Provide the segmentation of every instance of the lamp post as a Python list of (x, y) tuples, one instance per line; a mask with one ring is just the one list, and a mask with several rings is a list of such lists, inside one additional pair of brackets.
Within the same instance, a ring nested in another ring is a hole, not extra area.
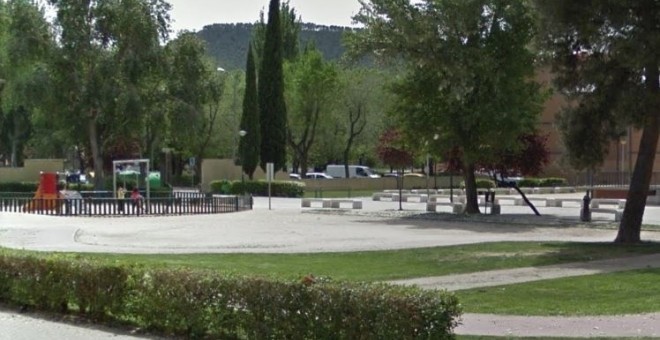
[[(431, 171), (430, 155), (429, 144), (426, 140), (425, 145), (427, 150), (426, 159), (426, 183), (427, 199), (430, 199), (429, 178)], [(438, 133), (434, 134), (433, 139), (435, 141), (437, 141), (439, 137)]]
[[(243, 159), (244, 157), (243, 152), (244, 152), (243, 148), (240, 147), (241, 143), (239, 141), (239, 158), (241, 169), (241, 180), (243, 185), (244, 183), (244, 174)], [(242, 141), (242, 138), (247, 135), (247, 131), (243, 130), (241, 130), (238, 132), (240, 140)]]
[(621, 185), (624, 186), (625, 184), (625, 146), (627, 142), (626, 138), (622, 137), (620, 140), (620, 177)]

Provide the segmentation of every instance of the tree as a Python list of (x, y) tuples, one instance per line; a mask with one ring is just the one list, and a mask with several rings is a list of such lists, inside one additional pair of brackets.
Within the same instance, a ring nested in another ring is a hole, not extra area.
[[(169, 143), (184, 156), (200, 159), (205, 157), (213, 139), (216, 134), (216, 126), (220, 113), (220, 103), (223, 91), (223, 79), (207, 56), (204, 42), (193, 33), (184, 32), (168, 44), (167, 51), (169, 69), (168, 88), (171, 101), (169, 119), (170, 126)], [(196, 172), (200, 174), (201, 166), (200, 162), (196, 162)]]
[(534, 82), (534, 54), (530, 49), (535, 21), (527, 1), (483, 0), (454, 1), (450, 0), (424, 1), (416, 5), (396, 0), (362, 0), (362, 10), (353, 18), (366, 27), (349, 35), (347, 41), (349, 50), (354, 55), (372, 52), (384, 59), (404, 62), (408, 72), (393, 88), (398, 101), (395, 111), (404, 133), (421, 148), (426, 142), (440, 155), (456, 147), (460, 150), (467, 199), (466, 214), (479, 213), (474, 166), (495, 156), (494, 150), (519, 148), (518, 136), (533, 129), (541, 111), (543, 96), (539, 85)]
[(105, 172), (104, 157), (106, 150), (128, 139), (139, 140), (141, 118), (145, 109), (140, 96), (140, 83), (152, 70), (152, 66), (157, 64), (158, 53), (161, 49), (161, 41), (167, 38), (169, 27), (169, 4), (163, 1), (131, 0), (103, 1), (49, 0), (50, 4), (55, 6), (57, 14), (55, 21), (59, 51), (53, 59), (55, 80), (59, 104), (52, 109), (59, 113), (61, 124), (77, 129), (81, 144), (87, 145), (94, 166), (95, 186), (101, 189)]
[(316, 140), (316, 134), (321, 115), (329, 115), (333, 97), (336, 93), (337, 81), (337, 71), (334, 65), (324, 61), (322, 55), (314, 46), (310, 44), (295, 62), (287, 63), (287, 86), (289, 117), (287, 137), (289, 145), (293, 151), (294, 167), (296, 173), (299, 165), (303, 175), (307, 172), (308, 166), (309, 154)]
[(619, 139), (627, 127), (642, 128), (639, 152), (632, 176), (625, 207), (615, 242), (620, 243), (640, 243), (641, 225), (653, 170), (660, 131), (660, 117), (658, 113), (660, 106), (660, 54), (660, 37), (658, 33), (658, 18), (660, 14), (660, 2), (653, 0), (606, 0), (598, 1), (538, 0), (537, 4), (542, 14), (543, 37), (556, 77), (556, 85), (573, 104), (561, 113), (562, 128), (570, 159), (573, 165), (580, 169), (596, 167), (602, 163), (608, 142)]
[[(279, 12), (282, 44), (282, 57), (284, 61), (292, 61), (296, 59), (299, 54), (299, 37), (301, 30), (301, 21), (294, 8), (290, 7), (289, 2), (287, 0), (281, 4)], [(264, 19), (264, 11), (260, 12), (260, 20), (254, 25), (252, 37), (254, 51), (256, 63), (260, 63), (263, 57), (267, 28), (267, 24)]]
[[(342, 155), (343, 163), (345, 166), (346, 177), (348, 177), (348, 167), (351, 154), (360, 137), (368, 126), (369, 119), (376, 107), (382, 110), (387, 107), (387, 103), (381, 96), (384, 79), (378, 72), (370, 72), (364, 68), (346, 69), (342, 74), (341, 83), (339, 113), (339, 120), (344, 123), (345, 128), (344, 139), (344, 145)], [(378, 130), (376, 121), (371, 121), (370, 125), (374, 130)]]
[(260, 158), (262, 170), (266, 168), (266, 163), (274, 163), (274, 171), (285, 169), (286, 157), (287, 127), (287, 114), (284, 96), (283, 61), (282, 38), (280, 22), (279, 0), (270, 0), (269, 10), (264, 47), (258, 81), (258, 90), (260, 113), (261, 135), (261, 151)]
[(44, 103), (42, 99), (49, 92), (47, 88), (48, 82), (43, 80), (44, 74), (47, 74), (47, 61), (53, 46), (49, 26), (41, 10), (31, 2), (24, 0), (13, 0), (0, 4), (0, 50), (0, 73), (3, 79), (3, 86), (0, 92), (2, 107), (5, 117), (0, 114), (0, 119), (3, 123), (0, 127), (0, 152), (4, 151), (9, 155), (10, 165), (14, 167), (18, 166), (23, 156), (23, 150), (27, 145), (34, 128), (32, 121), (32, 115), (38, 112)]
[(412, 163), (414, 156), (409, 145), (406, 145), (406, 140), (401, 132), (395, 128), (389, 128), (380, 136), (377, 151), (379, 157), (382, 162), (387, 165), (398, 170), (397, 182), (399, 190), (399, 210), (402, 210), (402, 196), (401, 192), (403, 188), (403, 169)]
[(243, 108), (240, 125), (240, 130), (247, 133), (239, 140), (239, 149), (242, 171), (247, 174), (250, 179), (253, 179), (253, 175), (259, 163), (259, 157), (260, 135), (261, 131), (259, 121), (259, 109), (257, 91), (256, 66), (254, 61), (253, 50), (249, 46), (246, 66), (245, 87), (245, 92), (243, 102)]
[(519, 136), (521, 148), (509, 150), (500, 150), (495, 159), (487, 163), (480, 163), (480, 166), (494, 175), (498, 174), (503, 177), (507, 177), (518, 173), (525, 176), (535, 176), (540, 174), (549, 161), (549, 152), (547, 148), (547, 136), (543, 136), (536, 133), (530, 133)]

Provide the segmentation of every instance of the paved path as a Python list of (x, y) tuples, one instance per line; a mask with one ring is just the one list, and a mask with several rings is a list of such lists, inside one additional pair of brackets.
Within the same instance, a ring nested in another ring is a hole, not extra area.
[(446, 289), (450, 291), (483, 287), (488, 287), (567, 277), (590, 275), (649, 268), (660, 268), (660, 254), (649, 255), (612, 259), (600, 260), (588, 262), (571, 263), (547, 266), (496, 270), (463, 274), (432, 277), (426, 277), (392, 281), (389, 283), (408, 285), (415, 285), (427, 289)]
[(128, 334), (120, 331), (104, 328), (94, 325), (88, 325), (64, 322), (50, 319), (44, 315), (27, 313), (28, 314), (20, 314), (8, 309), (0, 307), (0, 340), (36, 340), (40, 339), (59, 340), (75, 340), (106, 339), (121, 340), (144, 339), (157, 339), (153, 337), (141, 337)]
[[(406, 215), (423, 215), (424, 205), (419, 203), (405, 203), (403, 213), (397, 211), (398, 202), (376, 202), (364, 199), (364, 209), (358, 212), (348, 211), (342, 214), (306, 210), (301, 211), (299, 199), (272, 199), (273, 210), (268, 210), (268, 199), (256, 198), (254, 211), (232, 214), (183, 217), (70, 218), (0, 213), (0, 246), (49, 251), (145, 253), (228, 253), (233, 252), (278, 253), (346, 251), (410, 248), (501, 241), (565, 241), (606, 242), (614, 239), (616, 230), (575, 227), (580, 207), (564, 208), (537, 207), (544, 216), (540, 218), (532, 215), (528, 207), (502, 206), (502, 216), (476, 218), (468, 222), (449, 219), (401, 218)], [(628, 336), (634, 329), (638, 329), (638, 335), (657, 336), (658, 330), (641, 327), (647, 323), (660, 325), (657, 315), (631, 316), (614, 320), (624, 320), (631, 328), (627, 331), (622, 325), (620, 333), (605, 327), (613, 318), (528, 318), (466, 314), (457, 332), (462, 334), (507, 335), (551, 335), (564, 336), (567, 331), (573, 336), (589, 336), (604, 332), (608, 335)], [(26, 316), (10, 313), (0, 315), (0, 330), (12, 329), (11, 339), (20, 339), (23, 330), (29, 333), (22, 338), (39, 338), (40, 334), (63, 334), (63, 338), (74, 338), (56, 325), (45, 329), (18, 326)], [(536, 275), (537, 279), (549, 278), (547, 268), (526, 269), (518, 269), (520, 279)], [(645, 213), (644, 223), (660, 224), (660, 207), (649, 207)], [(439, 278), (428, 279), (431, 285), (452, 288), (451, 283)], [(580, 265), (575, 268), (565, 265), (559, 268), (569, 275), (579, 275)], [(493, 272), (487, 272), (488, 279), (478, 275), (472, 277), (473, 282), (497, 280)], [(660, 241), (660, 232), (644, 232), (643, 239)], [(594, 214), (594, 219), (600, 221), (612, 220), (613, 216)], [(576, 327), (576, 323), (590, 325), (585, 328)], [(91, 334), (87, 338), (98, 338)]]

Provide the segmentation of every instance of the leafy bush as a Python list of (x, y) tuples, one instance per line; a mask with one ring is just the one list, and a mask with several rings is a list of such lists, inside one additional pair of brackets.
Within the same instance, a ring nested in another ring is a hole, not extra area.
[(493, 180), (487, 179), (476, 179), (476, 184), (477, 188), (482, 189), (486, 189), (495, 188), (496, 186), (495, 182)]
[[(477, 189), (486, 189), (495, 188), (496, 186), (494, 181), (489, 179), (482, 178), (478, 178), (474, 181), (476, 181), (476, 185)], [(461, 180), (460, 187), (460, 188), (464, 189), (465, 187), (465, 182)]]
[(544, 178), (540, 180), (539, 186), (544, 187), (556, 187), (569, 185), (566, 179), (564, 178)]
[(518, 187), (539, 187), (540, 185), (540, 179), (534, 178), (524, 178), (518, 182)]
[(0, 250), (0, 302), (54, 312), (72, 311), (99, 320), (116, 321), (144, 329), (182, 338), (201, 338), (346, 339), (408, 339), (412, 338), (451, 339), (461, 311), (457, 299), (453, 294), (441, 291), (426, 291), (418, 288), (377, 284), (335, 282), (307, 277), (301, 281), (280, 281), (271, 279), (224, 276), (206, 271), (147, 269), (96, 263), (79, 259), (71, 260), (52, 255), (48, 256), (21, 256)]
[[(238, 195), (247, 193), (256, 196), (268, 196), (268, 183), (265, 181), (236, 181), (230, 182), (226, 180), (222, 180), (220, 181), (214, 181), (210, 183), (211, 192), (218, 194), (229, 194)], [(273, 181), (271, 187), (271, 195), (277, 197), (302, 197), (304, 190), (304, 183), (293, 181)]]

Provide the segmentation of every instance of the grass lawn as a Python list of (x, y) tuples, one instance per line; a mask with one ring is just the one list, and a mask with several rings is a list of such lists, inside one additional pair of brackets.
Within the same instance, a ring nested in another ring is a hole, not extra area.
[(499, 242), (480, 244), (401, 250), (340, 253), (282, 254), (192, 254), (188, 255), (174, 254), (140, 255), (112, 254), (71, 254), (57, 255), (72, 258), (89, 258), (116, 263), (135, 264), (158, 267), (180, 267), (202, 269), (233, 273), (241, 275), (254, 275), (296, 279), (309, 274), (341, 280), (362, 281), (380, 281), (396, 279), (465, 273), (499, 269), (538, 266), (656, 253), (660, 253), (660, 243), (648, 243), (632, 246), (615, 245), (610, 243), (512, 242)]
[(657, 280), (660, 276), (660, 269), (645, 269), (640, 270), (548, 280), (503, 286), (465, 290), (456, 292), (466, 313), (482, 313), (524, 315), (602, 315), (634, 314), (660, 311), (660, 285)]

